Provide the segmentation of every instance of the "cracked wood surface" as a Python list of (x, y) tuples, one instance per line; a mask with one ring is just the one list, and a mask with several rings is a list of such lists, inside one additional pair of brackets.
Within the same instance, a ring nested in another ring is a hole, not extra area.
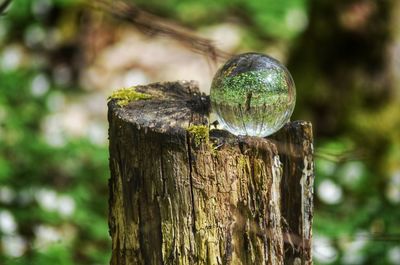
[(270, 138), (246, 137), (236, 137), (223, 130), (210, 130), (209, 139), (197, 144), (193, 135), (186, 129), (192, 125), (208, 124), (209, 104), (208, 97), (201, 94), (194, 82), (181, 81), (161, 83), (135, 87), (137, 91), (151, 94), (153, 99), (142, 101), (133, 101), (125, 107), (119, 107), (114, 100), (109, 102), (110, 171), (109, 226), (112, 239), (112, 265), (144, 264), (149, 265), (158, 264), (311, 264), (311, 253), (312, 187), (313, 181), (311, 124), (304, 122), (294, 122), (287, 125), (276, 135)]

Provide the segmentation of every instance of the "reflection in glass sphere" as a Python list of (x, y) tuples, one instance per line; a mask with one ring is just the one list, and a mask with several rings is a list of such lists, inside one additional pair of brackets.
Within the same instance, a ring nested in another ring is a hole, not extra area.
[(213, 80), (210, 93), (211, 104), (219, 122), (226, 130), (236, 135), (244, 135), (265, 137), (272, 134), (281, 128), (284, 124), (288, 122), (294, 109), (296, 96), (295, 86), (292, 78), (288, 70), (276, 60), (268, 56), (257, 53), (247, 53), (235, 56), (219, 69)]

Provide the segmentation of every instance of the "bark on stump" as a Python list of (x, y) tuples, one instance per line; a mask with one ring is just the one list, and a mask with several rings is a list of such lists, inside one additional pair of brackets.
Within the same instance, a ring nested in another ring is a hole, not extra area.
[(136, 91), (151, 94), (151, 99), (133, 101), (121, 108), (114, 99), (109, 102), (110, 171), (109, 226), (112, 239), (112, 265), (143, 264), (150, 265), (175, 264), (311, 264), (311, 240), (313, 180), (312, 132), (310, 123), (299, 121), (289, 123), (276, 134), (269, 138), (249, 137), (237, 137), (220, 130), (208, 130), (208, 126), (209, 102), (207, 96), (201, 94), (195, 82), (168, 82), (136, 87)]

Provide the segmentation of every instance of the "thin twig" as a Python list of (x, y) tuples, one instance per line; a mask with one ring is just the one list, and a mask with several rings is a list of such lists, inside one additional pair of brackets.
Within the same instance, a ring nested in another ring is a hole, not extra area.
[(7, 7), (9, 6), (12, 1), (13, 0), (5, 0), (4, 2), (0, 4), (0, 15), (3, 15), (4, 14)]
[(216, 62), (219, 60), (225, 60), (231, 56), (230, 54), (218, 49), (212, 41), (206, 38), (199, 36), (192, 31), (165, 19), (159, 17), (143, 10), (134, 5), (133, 3), (122, 0), (117, 1), (97, 0), (90, 0), (88, 4), (92, 7), (97, 8), (114, 16), (115, 18), (126, 21), (130, 23), (143, 32), (150, 35), (155, 35), (166, 36), (176, 40), (182, 43), (188, 47), (193, 51), (200, 54), (208, 56), (212, 61)]

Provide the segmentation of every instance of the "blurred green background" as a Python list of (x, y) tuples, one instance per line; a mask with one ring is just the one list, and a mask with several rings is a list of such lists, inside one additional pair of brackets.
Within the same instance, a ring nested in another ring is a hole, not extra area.
[[(0, 21), (0, 264), (107, 264), (111, 253), (107, 222), (108, 170), (106, 99), (113, 89), (163, 80), (196, 79), (204, 92), (208, 92), (211, 79), (217, 67), (205, 57), (194, 53), (181, 43), (167, 38), (145, 35), (130, 25), (112, 18), (104, 11), (85, 5), (85, 0), (14, 0)], [(396, 0), (242, 0), (184, 0), (131, 0), (138, 6), (159, 16), (192, 29), (200, 35), (214, 40), (218, 47), (229, 53), (256, 51), (272, 55), (288, 66), (297, 85), (297, 103), (293, 118), (313, 121), (315, 139), (315, 163), (316, 175), (313, 255), (316, 264), (400, 264), (400, 1)]]

